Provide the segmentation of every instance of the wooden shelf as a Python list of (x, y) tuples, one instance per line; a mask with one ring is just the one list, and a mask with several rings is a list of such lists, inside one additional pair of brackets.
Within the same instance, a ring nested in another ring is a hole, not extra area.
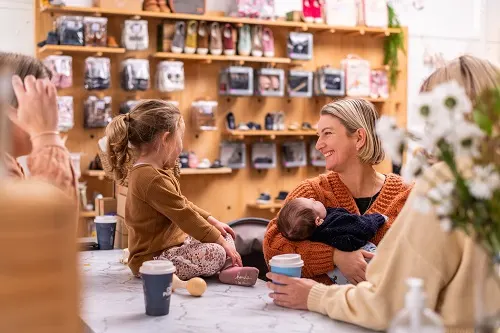
[(86, 170), (88, 171), (84, 172), (84, 175), (91, 177), (96, 177), (100, 180), (104, 180), (106, 177), (105, 171), (101, 170)]
[(81, 218), (92, 218), (97, 216), (96, 212), (94, 211), (80, 211), (79, 216)]
[(281, 203), (275, 202), (271, 202), (267, 204), (251, 203), (247, 204), (247, 207), (255, 209), (264, 210), (269, 210), (273, 213), (277, 210), (281, 209), (281, 208), (283, 204)]
[(374, 34), (382, 37), (402, 31), (396, 28), (382, 28), (360, 27), (333, 26), (326, 24), (322, 24), (299, 22), (279, 20), (266, 20), (247, 18), (233, 17), (210, 15), (196, 15), (190, 14), (168, 13), (141, 11), (130, 11), (100, 8), (96, 7), (91, 8), (79, 7), (68, 7), (48, 6), (41, 9), (41, 12), (71, 14), (75, 14), (79, 13), (84, 14), (98, 15), (119, 16), (133, 17), (134, 16), (165, 19), (184, 20), (202, 20), (204, 21), (230, 23), (238, 25), (247, 24), (281, 27), (306, 31), (329, 31), (332, 33), (353, 33), (353, 35), (361, 35)]
[(79, 244), (96, 243), (97, 245), (97, 237), (81, 237), (77, 239), (77, 241)]
[(277, 136), (315, 136), (318, 134), (312, 130), (303, 131), (305, 130), (298, 130), (294, 131), (290, 130), (282, 131), (258, 130), (234, 130), (232, 131), (227, 131), (226, 134), (231, 136), (244, 137), (250, 137), (269, 136), (273, 138)]
[(280, 64), (291, 64), (292, 60), (288, 58), (272, 57), (262, 57), (242, 56), (236, 55), (232, 56), (222, 55), (208, 55), (190, 54), (180, 53), (162, 52), (158, 52), (153, 54), (154, 59), (155, 58), (178, 59), (187, 60), (204, 61), (210, 63), (213, 61), (234, 61), (242, 63), (247, 62), (269, 63)]
[(343, 99), (356, 98), (363, 99), (370, 102), (375, 103), (385, 103), (391, 101), (391, 99), (389, 98), (380, 98), (362, 97), (358, 97), (340, 96), (336, 97), (332, 96), (314, 96), (317, 97), (322, 98), (326, 98), (334, 100), (334, 101)]
[(38, 54), (47, 53), (83, 53), (106, 54), (123, 54), (127, 51), (123, 48), (98, 47), (88, 46), (81, 46), (59, 45), (46, 45), (38, 49)]
[(232, 168), (223, 167), (221, 168), (213, 168), (203, 169), (185, 168), (181, 168), (181, 175), (201, 175), (222, 174), (228, 174), (232, 173)]

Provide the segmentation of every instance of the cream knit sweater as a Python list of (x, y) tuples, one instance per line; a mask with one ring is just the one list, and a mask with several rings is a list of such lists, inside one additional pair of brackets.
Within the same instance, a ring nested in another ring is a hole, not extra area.
[[(367, 268), (366, 281), (357, 285), (329, 286), (318, 284), (311, 290), (308, 299), (308, 310), (321, 313), (335, 319), (378, 330), (386, 329), (394, 316), (404, 305), (404, 296), (407, 290), (406, 279), (410, 277), (423, 278), (427, 300), (427, 306), (439, 312), (449, 332), (472, 332), (475, 318), (474, 302), (476, 286), (478, 285), (477, 273), (480, 261), (486, 260), (484, 253), (480, 252), (472, 240), (459, 230), (447, 234), (441, 230), (437, 216), (433, 211), (425, 215), (413, 209), (419, 194), (426, 193), (429, 188), (425, 180), (417, 183), (402, 211), (378, 247), (376, 255)], [(485, 308), (500, 310), (500, 288), (490, 276), (485, 283), (489, 297), (486, 301)], [(441, 164), (428, 171), (426, 177), (436, 180), (436, 170), (449, 174), (445, 166)]]

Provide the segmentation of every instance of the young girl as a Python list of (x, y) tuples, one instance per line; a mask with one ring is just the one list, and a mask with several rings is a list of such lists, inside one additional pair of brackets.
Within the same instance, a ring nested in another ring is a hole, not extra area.
[(234, 233), (232, 229), (189, 201), (181, 192), (178, 178), (179, 170), (176, 161), (181, 151), (185, 125), (179, 110), (171, 104), (160, 100), (146, 100), (138, 104), (129, 114), (116, 116), (106, 129), (107, 145), (107, 157), (116, 181), (122, 184), (127, 180), (128, 186), (125, 214), (125, 221), (129, 230), (129, 247), (130, 255), (128, 264), (134, 275), (138, 276), (140, 267), (144, 261), (155, 259), (159, 260), (166, 259), (172, 261), (176, 267), (178, 277), (184, 280), (199, 276), (211, 276), (219, 272), (219, 280), (224, 283), (248, 286), (254, 285), (258, 276), (258, 269), (250, 267), (242, 267), (241, 259), (235, 248), (233, 239)]

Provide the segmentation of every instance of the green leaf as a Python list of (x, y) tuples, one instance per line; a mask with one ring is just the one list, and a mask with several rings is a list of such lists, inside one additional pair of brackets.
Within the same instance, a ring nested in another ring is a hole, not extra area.
[(491, 136), (493, 131), (493, 125), (491, 121), (487, 115), (482, 112), (478, 110), (474, 110), (473, 113), (473, 117), (475, 122), (484, 132), (488, 134), (488, 136)]

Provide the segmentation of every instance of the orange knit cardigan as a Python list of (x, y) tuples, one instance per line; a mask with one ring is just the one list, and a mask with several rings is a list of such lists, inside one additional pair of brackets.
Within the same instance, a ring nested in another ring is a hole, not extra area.
[[(325, 244), (308, 241), (292, 242), (283, 237), (278, 230), (275, 218), (269, 223), (264, 240), (263, 248), (265, 258), (267, 262), (275, 255), (289, 253), (299, 253), (304, 261), (302, 277), (311, 278), (321, 283), (332, 284), (326, 273), (334, 269), (333, 256), (334, 248)], [(347, 187), (342, 182), (338, 174), (334, 172), (330, 172), (303, 182), (288, 195), (286, 201), (301, 197), (313, 198), (321, 202), (327, 207), (342, 207), (352, 213), (359, 214), (359, 210)], [(411, 185), (405, 184), (400, 176), (393, 174), (388, 174), (384, 184), (378, 196), (366, 213), (379, 213), (388, 217), (388, 221), (379, 230), (371, 242), (378, 244), (390, 227), (403, 207), (411, 190)]]

